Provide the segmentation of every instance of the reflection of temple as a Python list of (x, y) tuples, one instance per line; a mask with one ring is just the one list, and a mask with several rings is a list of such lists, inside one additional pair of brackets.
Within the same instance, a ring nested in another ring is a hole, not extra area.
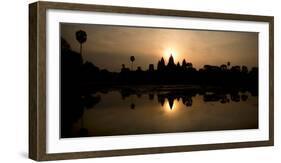
[[(234, 102), (239, 102), (241, 98), (242, 101), (247, 101), (248, 97), (246, 94), (239, 95), (239, 93), (237, 92), (233, 92), (229, 94), (217, 93), (205, 93), (203, 94), (203, 98), (204, 102), (219, 102), (222, 104), (229, 103), (230, 101), (230, 100)], [(170, 109), (172, 109), (174, 105), (174, 101), (176, 100), (180, 101), (181, 98), (182, 103), (187, 107), (191, 107), (192, 105), (192, 97), (194, 97), (196, 95), (179, 93), (169, 93), (165, 94), (158, 94), (158, 101), (162, 107), (167, 99)]]
[(149, 100), (154, 100), (154, 97), (156, 94), (158, 103), (162, 106), (164, 106), (166, 100), (171, 110), (173, 108), (175, 100), (180, 101), (187, 107), (191, 107), (193, 102), (192, 98), (198, 94), (198, 93), (203, 96), (203, 101), (206, 102), (220, 102), (221, 104), (225, 104), (231, 102), (229, 101), (238, 102), (241, 100), (246, 102), (248, 98), (248, 95), (244, 94), (244, 93), (240, 95), (239, 92), (235, 91), (229, 92), (201, 92), (198, 90), (184, 90), (172, 91), (165, 93), (157, 92), (143, 92), (143, 93), (134, 89), (129, 88), (125, 88), (120, 90), (120, 94), (121, 94), (123, 100), (135, 94), (138, 98), (142, 98), (142, 94), (147, 94)]
[(162, 106), (164, 105), (165, 101), (166, 100), (167, 100), (169, 105), (170, 109), (172, 109), (174, 105), (174, 101), (176, 100), (180, 101), (180, 99), (182, 99), (182, 103), (186, 106), (188, 107), (192, 106), (192, 95), (177, 94), (175, 93), (168, 93), (166, 94), (160, 94), (156, 95), (158, 96), (158, 101), (161, 105)]
[[(122, 89), (117, 89), (119, 92), (124, 102), (128, 102), (128, 106), (132, 111), (137, 109), (137, 105), (134, 101), (130, 100), (130, 96), (135, 96), (139, 98), (145, 98), (150, 101), (155, 100), (164, 108), (169, 110), (173, 110), (177, 108), (178, 103), (181, 103), (187, 107), (185, 108), (189, 108), (192, 106), (193, 102), (192, 98), (199, 95), (203, 97), (203, 103), (214, 102), (224, 104), (231, 102), (229, 101), (235, 102), (248, 101), (248, 94), (239, 92), (231, 90), (227, 92), (215, 91), (208, 91), (199, 89), (189, 89), (169, 88), (165, 87), (164, 90), (153, 91), (143, 90), (141, 91), (135, 88), (126, 87)], [(78, 97), (74, 98), (70, 96), (66, 96), (70, 99), (68, 103), (68, 108), (64, 107), (61, 111), (65, 113), (61, 123), (65, 124), (63, 132), (64, 132), (63, 137), (67, 137), (70, 135), (69, 131), (72, 124), (82, 117), (85, 109), (95, 109), (97, 104), (101, 101), (102, 96), (96, 93), (91, 95), (85, 95)], [(81, 127), (79, 131), (79, 136), (83, 137), (88, 135), (88, 131), (83, 125), (83, 118), (81, 121)], [(102, 90), (105, 94), (109, 92), (108, 90)]]
[(171, 97), (166, 98), (168, 99), (168, 104), (169, 102), (170, 109), (172, 109), (174, 104), (174, 99)]

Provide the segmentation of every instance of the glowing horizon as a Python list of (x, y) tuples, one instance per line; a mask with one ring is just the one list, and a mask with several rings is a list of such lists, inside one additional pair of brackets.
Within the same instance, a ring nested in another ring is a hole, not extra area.
[(83, 45), (83, 57), (84, 61), (89, 61), (102, 69), (107, 69), (111, 71), (119, 72), (123, 63), (128, 67), (131, 65), (130, 56), (135, 56), (134, 67), (140, 66), (144, 70), (148, 69), (149, 64), (153, 64), (156, 68), (159, 60), (163, 57), (166, 65), (171, 54), (173, 56), (175, 64), (180, 63), (181, 65), (184, 58), (187, 62), (191, 62), (196, 69), (202, 68), (205, 65), (214, 65), (219, 66), (223, 64), (231, 63), (231, 66), (236, 65), (240, 66), (244, 65), (249, 68), (258, 66), (258, 33), (250, 32), (236, 32), (214, 31), (192, 30), (155, 28), (133, 27), (115, 26), (80, 24), (67, 24), (63, 23), (61, 26), (61, 35), (70, 45), (73, 50), (79, 52), (80, 46), (75, 37), (75, 32), (79, 30), (84, 30), (87, 34), (87, 40)]

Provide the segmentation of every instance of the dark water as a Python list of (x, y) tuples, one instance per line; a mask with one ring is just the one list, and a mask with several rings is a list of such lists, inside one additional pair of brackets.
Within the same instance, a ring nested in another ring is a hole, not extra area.
[[(190, 88), (169, 87), (155, 88), (140, 88), (113, 89), (99, 92), (92, 94), (91, 98), (83, 97), (81, 98), (87, 98), (88, 104), (83, 110), (83, 112), (71, 126), (69, 137), (94, 136), (105, 136), (122, 135), (143, 134), (199, 131), (222, 130), (245, 129), (251, 129), (258, 128), (258, 97), (247, 91), (232, 91), (210, 90), (206, 91)], [(90, 104), (92, 100), (95, 104)]]

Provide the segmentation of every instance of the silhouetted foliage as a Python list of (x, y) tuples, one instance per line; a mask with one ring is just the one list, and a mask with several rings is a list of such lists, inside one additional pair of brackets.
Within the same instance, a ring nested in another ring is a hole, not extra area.
[[(209, 65), (204, 65), (202, 69), (196, 70), (193, 66), (191, 62), (187, 62), (184, 58), (181, 65), (179, 61), (175, 64), (172, 54), (169, 58), (167, 65), (165, 63), (163, 57), (159, 60), (157, 65), (157, 69), (154, 69), (154, 64), (149, 64), (147, 70), (143, 70), (139, 65), (136, 70), (128, 69), (125, 64), (122, 64), (120, 71), (121, 73), (111, 72), (105, 69), (102, 70), (89, 61), (87, 61), (83, 64), (81, 55), (76, 53), (71, 50), (61, 50), (70, 53), (66, 59), (62, 62), (67, 62), (68, 58), (76, 56), (76, 60), (74, 57), (69, 63), (69, 69), (63, 69), (67, 72), (71, 72), (71, 76), (77, 73), (78, 77), (73, 80), (79, 80), (90, 87), (100, 87), (100, 85), (114, 86), (115, 85), (138, 85), (161, 84), (159, 85), (189, 84), (205, 86), (237, 87), (238, 88), (243, 87), (248, 89), (257, 90), (258, 82), (258, 69), (254, 67), (250, 72), (245, 65), (241, 66), (234, 66), (230, 67), (230, 62), (223, 64), (219, 66)], [(130, 59), (133, 64), (135, 57), (131, 55)], [(67, 43), (63, 43), (64, 47), (68, 47)]]
[(231, 63), (229, 62), (227, 62), (227, 66), (229, 67)]
[(132, 57), (131, 55), (130, 60), (132, 63), (131, 69), (133, 72), (133, 62), (135, 61), (135, 57), (133, 55)]
[(80, 53), (82, 56), (82, 45), (85, 41), (86, 43), (87, 37), (87, 35), (85, 31), (80, 30), (76, 32), (76, 39), (80, 44)]
[[(209, 65), (204, 65), (202, 69), (196, 70), (193, 66), (191, 62), (187, 62), (185, 59), (180, 62), (175, 63), (172, 55), (171, 55), (166, 66), (163, 56), (158, 62), (156, 70), (153, 64), (148, 64), (148, 70), (144, 70), (138, 65), (136, 70), (128, 69), (123, 63), (119, 73), (111, 72), (105, 69), (102, 70), (87, 60), (83, 65), (82, 56), (71, 50), (66, 41), (62, 38), (62, 58), (63, 72), (67, 74), (68, 71), (71, 79), (75, 81), (80, 82), (94, 88), (103, 85), (111, 86), (118, 85), (136, 85), (163, 84), (167, 85), (180, 84), (189, 84), (207, 86), (214, 85), (212, 86), (232, 87), (236, 87), (238, 88), (243, 87), (257, 90), (258, 82), (258, 69), (254, 67), (250, 72), (244, 64), (242, 67), (238, 65), (230, 67), (230, 62), (228, 62), (219, 66)], [(135, 57), (131, 55), (130, 60), (133, 64)], [(79, 36), (84, 32), (79, 31)], [(85, 41), (82, 36), (81, 42)]]

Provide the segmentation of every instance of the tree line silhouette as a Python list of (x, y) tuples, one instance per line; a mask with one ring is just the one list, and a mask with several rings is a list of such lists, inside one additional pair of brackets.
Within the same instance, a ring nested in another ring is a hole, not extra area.
[(258, 68), (254, 67), (249, 71), (247, 66), (231, 66), (229, 61), (228, 63), (219, 66), (209, 65), (205, 65), (198, 70), (194, 68), (191, 62), (188, 62), (184, 59), (181, 63), (179, 62), (175, 63), (172, 54), (169, 59), (167, 65), (163, 57), (159, 60), (156, 69), (153, 64), (149, 64), (148, 69), (144, 70), (139, 65), (134, 71), (133, 64), (136, 59), (134, 55), (127, 59), (129, 59), (131, 63), (131, 69), (124, 64), (120, 65), (120, 72), (111, 72), (106, 69), (102, 69), (98, 67), (93, 63), (88, 61), (84, 62), (82, 55), (82, 44), (86, 42), (87, 38), (87, 35), (85, 31), (80, 30), (76, 32), (76, 38), (80, 45), (80, 54), (73, 51), (65, 39), (61, 38), (61, 51), (62, 73), (62, 77), (72, 79), (67, 82), (79, 80), (80, 84), (88, 86), (117, 85), (129, 85), (172, 84), (180, 84), (209, 85), (220, 86), (243, 87), (250, 87), (253, 89), (257, 89), (258, 83)]
[(81, 86), (92, 87), (112, 86), (117, 85), (160, 85), (189, 84), (207, 86), (240, 87), (244, 87), (253, 89), (257, 89), (258, 83), (258, 68), (254, 67), (250, 70), (245, 66), (230, 66), (230, 62), (223, 64), (220, 66), (206, 65), (198, 70), (194, 68), (191, 62), (188, 62), (184, 59), (181, 64), (179, 62), (176, 64), (172, 55), (170, 57), (167, 64), (163, 58), (163, 57), (159, 60), (156, 69), (153, 64), (149, 64), (148, 69), (144, 70), (139, 65), (134, 71), (133, 66), (133, 62), (137, 59), (133, 56), (127, 59), (131, 61), (131, 68), (127, 68), (125, 64), (120, 65), (120, 72), (111, 72), (106, 69), (102, 69), (98, 67), (93, 63), (88, 61), (83, 61), (82, 55), (72, 50), (67, 42), (62, 37), (61, 42), (61, 48), (62, 76), (63, 76), (62, 80), (67, 80), (67, 82), (73, 82), (77, 81)]
[(130, 69), (125, 66), (125, 64), (122, 64), (121, 73), (112, 73), (105, 70), (101, 70), (93, 64), (89, 63), (89, 68), (97, 70), (94, 72), (98, 75), (100, 72), (101, 78), (97, 79), (89, 78), (85, 80), (93, 82), (99, 83), (104, 83), (115, 84), (123, 84), (127, 85), (138, 84), (186, 84), (205, 85), (228, 86), (235, 86), (240, 87), (247, 86), (257, 86), (258, 72), (258, 68), (254, 67), (249, 71), (246, 66), (234, 66), (230, 67), (230, 63), (226, 64), (222, 64), (221, 66), (205, 65), (202, 69), (197, 70), (193, 67), (192, 63), (188, 62), (184, 59), (181, 65), (179, 62), (175, 64), (173, 56), (171, 55), (167, 64), (164, 61), (163, 57), (159, 60), (157, 65), (157, 69), (155, 69), (153, 64), (149, 64), (148, 69), (143, 71), (139, 65), (136, 70)]
[(61, 63), (63, 80), (70, 79), (66, 82), (78, 82), (80, 86), (88, 86), (86, 87), (96, 86), (100, 87), (104, 85), (108, 86), (113, 85), (132, 85), (171, 84), (190, 84), (206, 86), (211, 85), (220, 86), (243, 87), (257, 89), (258, 83), (258, 68), (254, 67), (249, 71), (247, 66), (230, 66), (230, 62), (228, 62), (219, 66), (209, 65), (205, 65), (198, 70), (194, 68), (191, 62), (187, 62), (185, 59), (181, 62), (175, 63), (172, 54), (169, 59), (167, 65), (162, 57), (158, 62), (156, 69), (153, 64), (149, 64), (148, 69), (144, 70), (139, 65), (134, 71), (133, 64), (136, 59), (134, 55), (127, 59), (129, 59), (131, 63), (131, 69), (122, 64), (120, 68), (120, 72), (111, 72), (106, 69), (102, 69), (98, 67), (93, 63), (88, 61), (83, 62), (82, 51), (82, 44), (86, 42), (87, 38), (87, 35), (85, 31), (80, 30), (76, 32), (76, 38), (80, 45), (80, 54), (72, 50), (70, 46), (65, 39), (61, 38)]
[(250, 70), (245, 66), (231, 66), (230, 62), (228, 62), (219, 66), (209, 65), (205, 65), (198, 70), (194, 68), (191, 62), (188, 62), (184, 59), (176, 64), (172, 55), (170, 57), (166, 64), (163, 57), (159, 60), (156, 69), (153, 64), (149, 64), (148, 69), (143, 70), (139, 65), (135, 70), (133, 64), (136, 59), (134, 55), (128, 58), (131, 63), (131, 68), (127, 68), (125, 64), (121, 64), (120, 72), (111, 72), (106, 69), (102, 69), (98, 67), (93, 63), (88, 61), (84, 61), (82, 55), (82, 44), (86, 42), (87, 38), (87, 33), (81, 30), (76, 32), (76, 38), (80, 45), (80, 54), (72, 50), (68, 42), (63, 38), (61, 38), (61, 78), (62, 94), (68, 94), (70, 90), (78, 95), (94, 92), (104, 88), (120, 86), (153, 85), (198, 85), (202, 87), (216, 86), (221, 87), (241, 88), (246, 89), (252, 92), (258, 92), (258, 68), (254, 67)]

